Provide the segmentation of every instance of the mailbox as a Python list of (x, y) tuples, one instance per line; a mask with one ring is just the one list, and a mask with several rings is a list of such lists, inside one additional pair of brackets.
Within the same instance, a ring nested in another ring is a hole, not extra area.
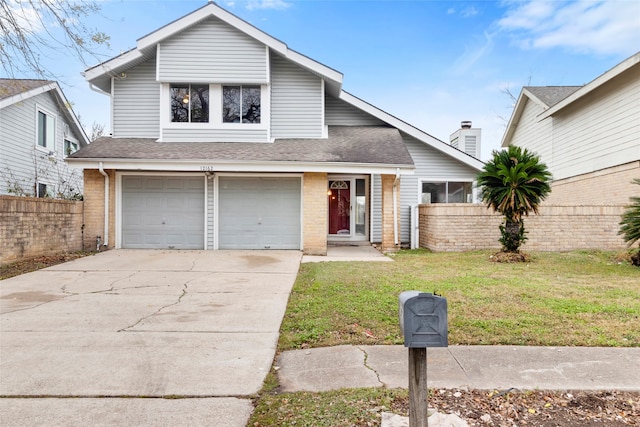
[(399, 296), (399, 321), (402, 332), (404, 336), (404, 346), (411, 348), (442, 347), (448, 347), (448, 336), (447, 303), (446, 298), (431, 294), (417, 291), (404, 291)]

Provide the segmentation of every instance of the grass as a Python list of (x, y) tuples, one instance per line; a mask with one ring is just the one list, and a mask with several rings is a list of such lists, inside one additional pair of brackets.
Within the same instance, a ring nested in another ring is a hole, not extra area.
[(485, 344), (575, 346), (640, 346), (640, 269), (615, 259), (613, 253), (596, 251), (578, 251), (563, 253), (534, 253), (529, 263), (497, 263), (488, 261), (492, 252), (484, 251), (461, 253), (435, 253), (419, 250), (398, 252), (393, 263), (339, 262), (302, 264), (281, 329), (280, 350), (348, 344), (402, 344), (398, 323), (398, 295), (405, 290), (435, 292), (448, 298), (449, 344), (481, 345)]

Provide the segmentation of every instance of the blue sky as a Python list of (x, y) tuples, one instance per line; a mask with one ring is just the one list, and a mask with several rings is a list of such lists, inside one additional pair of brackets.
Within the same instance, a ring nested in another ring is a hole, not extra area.
[[(523, 85), (583, 85), (640, 50), (640, 0), (584, 1), (414, 1), (236, 0), (216, 3), (286, 44), (291, 48), (344, 74), (344, 90), (444, 141), (457, 129), (461, 120), (472, 120), (474, 127), (482, 128), (482, 160), (488, 160), (492, 149), (498, 148), (513, 105), (503, 90), (508, 89), (517, 97)], [(92, 17), (90, 25), (110, 35), (110, 49), (105, 49), (104, 60), (134, 47), (137, 39), (174, 20), (204, 5), (207, 1), (129, 0), (100, 0), (101, 16)], [(80, 74), (85, 68), (80, 62), (53, 56), (44, 62), (63, 80), (63, 89), (84, 123), (100, 122), (109, 125), (109, 98), (91, 91)]]

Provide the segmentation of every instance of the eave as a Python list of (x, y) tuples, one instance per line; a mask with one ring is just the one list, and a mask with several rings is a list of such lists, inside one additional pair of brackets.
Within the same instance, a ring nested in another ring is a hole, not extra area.
[(113, 169), (121, 171), (149, 171), (163, 172), (167, 171), (194, 172), (234, 172), (257, 173), (261, 172), (276, 173), (301, 173), (305, 172), (359, 174), (393, 174), (410, 175), (414, 173), (415, 166), (403, 164), (377, 164), (326, 162), (273, 162), (221, 161), (201, 160), (197, 159), (176, 161), (102, 158), (82, 159), (67, 158), (66, 160), (71, 166), (84, 169), (98, 169), (101, 163), (104, 169)]

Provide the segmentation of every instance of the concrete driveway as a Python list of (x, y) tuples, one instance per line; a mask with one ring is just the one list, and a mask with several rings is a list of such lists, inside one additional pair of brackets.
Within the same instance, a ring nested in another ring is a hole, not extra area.
[(3, 425), (199, 425), (244, 426), (253, 406), (248, 398), (259, 390), (274, 358), (279, 329), (301, 257), (298, 251), (182, 251), (113, 250), (0, 282), (0, 417)]

